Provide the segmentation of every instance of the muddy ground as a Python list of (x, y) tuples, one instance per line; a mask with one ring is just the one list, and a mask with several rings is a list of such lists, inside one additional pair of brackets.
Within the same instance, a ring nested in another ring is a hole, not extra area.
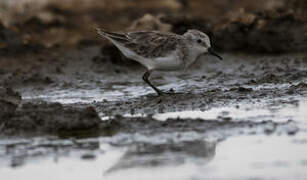
[[(299, 97), (304, 95), (307, 89), (306, 78), (307, 72), (304, 68), (307, 62), (305, 55), (255, 56), (222, 54), (226, 61), (221, 62), (213, 58), (204, 57), (188, 71), (164, 73), (153, 75), (153, 81), (165, 91), (173, 90), (173, 94), (166, 94), (159, 97), (140, 79), (145, 69), (136, 63), (120, 65), (106, 60), (98, 47), (93, 46), (89, 48), (67, 51), (53, 57), (49, 55), (46, 60), (41, 60), (42, 53), (38, 53), (39, 57), (34, 66), (27, 63), (27, 56), (23, 56), (21, 61), (24, 61), (23, 69), (8, 70), (3, 75), (1, 79), (3, 86), (1, 90), (1, 109), (2, 107), (1, 133), (14, 135), (22, 133), (52, 133), (64, 130), (77, 130), (99, 128), (101, 123), (99, 118), (118, 117), (112, 120), (117, 123), (119, 116), (134, 115), (151, 116), (157, 113), (197, 110), (205, 111), (213, 107), (225, 106), (241, 102), (253, 103), (265, 100), (276, 100), (276, 104), (286, 101), (291, 104), (298, 100), (284, 100), (290, 97)], [(130, 122), (124, 118), (119, 118), (123, 121)], [(12, 61), (21, 60), (15, 57)], [(132, 128), (129, 126), (123, 132)], [(64, 65), (61, 58), (66, 60)], [(142, 124), (138, 128), (143, 129)], [(137, 128), (132, 131), (138, 132)], [(29, 57), (33, 59), (33, 54)], [(187, 120), (187, 124), (191, 123)]]
[[(228, 179), (232, 177), (236, 179), (291, 179), (295, 177), (307, 177), (305, 172), (306, 164), (306, 127), (307, 60), (306, 48), (307, 42), (307, 17), (304, 11), (305, 1), (261, 1), (262, 4), (249, 1), (235, 3), (228, 1), (211, 2), (207, 1), (134, 1), (128, 2), (119, 0), (115, 2), (90, 0), (89, 2), (72, 0), (65, 3), (55, 0), (36, 2), (38, 1), (20, 1), (17, 6), (12, 6), (4, 0), (0, 6), (4, 10), (0, 15), (0, 157), (0, 173), (6, 179), (17, 179), (21, 177), (37, 178), (30, 173), (41, 169), (42, 175), (47, 173), (50, 166), (54, 166), (54, 171), (74, 167), (76, 171), (84, 171), (85, 177), (119, 179), (126, 177), (148, 179), (166, 179), (170, 176), (176, 179)], [(215, 47), (223, 57), (224, 61), (205, 55), (188, 70), (180, 72), (161, 72), (153, 73), (152, 80), (161, 90), (173, 92), (159, 97), (141, 79), (145, 69), (137, 63), (124, 57), (115, 47), (95, 34), (94, 27), (104, 27), (108, 29), (122, 32), (134, 30), (149, 29), (174, 32), (180, 34), (191, 28), (199, 29), (209, 34)], [(71, 173), (64, 172), (51, 175), (55, 178), (82, 178)], [(246, 172), (238, 173), (236, 167), (246, 166)], [(247, 147), (236, 155), (237, 146)], [(289, 171), (285, 174), (279, 172), (281, 167)], [(262, 156), (251, 158), (250, 154), (262, 154)], [(70, 2), (83, 4), (78, 8)], [(63, 159), (63, 163), (55, 164), (59, 159)], [(205, 177), (200, 167), (207, 171)], [(276, 153), (273, 157), (266, 150)], [(86, 167), (82, 165), (83, 161), (88, 163)], [(155, 171), (162, 172), (155, 177)], [(285, 153), (280, 149), (288, 149)], [(216, 147), (222, 147), (220, 152)], [(103, 171), (103, 175), (96, 173)]]

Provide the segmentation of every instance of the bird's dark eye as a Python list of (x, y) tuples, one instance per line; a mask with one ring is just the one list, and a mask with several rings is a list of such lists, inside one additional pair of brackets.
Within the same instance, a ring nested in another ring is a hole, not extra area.
[(200, 39), (197, 40), (198, 43), (202, 43), (202, 40)]

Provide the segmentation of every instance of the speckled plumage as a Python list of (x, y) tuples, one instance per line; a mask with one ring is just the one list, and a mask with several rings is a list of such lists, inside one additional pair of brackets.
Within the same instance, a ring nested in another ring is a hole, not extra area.
[(221, 59), (221, 57), (216, 54), (212, 51), (209, 51), (211, 46), (209, 37), (204, 33), (197, 30), (189, 30), (183, 35), (179, 35), (171, 33), (162, 32), (154, 31), (146, 31), (123, 33), (119, 33), (109, 32), (101, 29), (97, 29), (98, 34), (110, 40), (125, 56), (138, 62), (145, 66), (148, 70), (143, 77), (144, 81), (150, 85), (158, 94), (161, 94), (162, 92), (151, 84), (148, 79), (151, 72), (157, 70), (175, 70), (186, 69), (197, 60), (200, 55), (210, 52)]
[[(178, 49), (181, 50), (177, 53), (179, 60), (182, 60), (182, 64), (185, 64), (184, 57), (184, 53), (185, 45), (181, 36), (176, 34), (154, 31), (149, 31), (131, 32), (123, 34), (124, 33), (116, 33), (104, 31), (99, 29), (98, 32), (101, 35), (109, 39), (116, 45), (121, 45), (136, 53), (138, 55), (144, 58), (153, 60), (156, 58), (162, 57), (166, 57), (171, 54)], [(135, 60), (134, 58), (128, 57)]]
[(180, 38), (176, 35), (157, 32), (134, 32), (126, 34), (128, 35), (129, 40), (125, 45), (138, 54), (144, 57), (149, 58), (155, 58), (161, 56), (165, 56), (170, 53), (170, 52), (175, 50), (180, 42)]

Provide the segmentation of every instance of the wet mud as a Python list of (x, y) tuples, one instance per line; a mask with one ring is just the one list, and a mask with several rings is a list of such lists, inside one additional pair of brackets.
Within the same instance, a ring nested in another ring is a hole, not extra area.
[[(143, 82), (141, 77), (145, 69), (135, 62), (130, 63), (128, 59), (122, 59), (125, 63), (116, 62), (122, 55), (113, 49), (110, 50), (117, 58), (102, 54), (101, 46), (93, 46), (89, 48), (82, 47), (77, 50), (72, 49), (64, 52), (52, 48), (35, 55), (11, 58), (13, 62), (9, 63), (2, 61), (2, 68), (3, 74), (0, 81), (3, 85), (1, 103), (2, 110), (1, 115), (1, 135), (42, 134), (60, 134), (65, 131), (73, 136), (79, 133), (83, 135), (89, 132), (89, 136), (96, 135), (106, 135), (123, 132), (138, 132), (142, 130), (148, 131), (153, 129), (159, 133), (162, 128), (176, 131), (173, 126), (177, 126), (176, 121), (156, 122), (151, 116), (161, 113), (200, 110), (205, 111), (217, 107), (237, 105), (241, 109), (240, 103), (253, 103), (276, 100), (275, 104), (282, 103), (296, 103), (300, 97), (304, 97), (307, 90), (306, 80), (307, 72), (304, 67), (307, 63), (305, 54), (273, 56), (269, 55), (261, 56), (254, 56), (223, 54), (225, 61), (219, 62), (212, 58), (205, 56), (186, 72), (154, 73), (152, 79), (162, 90), (167, 91), (171, 89), (173, 93), (164, 95), (159, 97), (148, 87)], [(204, 126), (202, 130), (211, 129), (211, 122), (204, 121), (203, 125), (199, 126), (196, 120), (193, 124), (190, 119), (182, 119), (181, 126), (196, 132), (198, 127)], [(252, 121), (245, 124), (233, 124), (232, 119), (221, 124), (213, 124), (214, 127), (252, 126)], [(11, 66), (15, 61), (25, 65)], [(126, 116), (142, 116), (135, 119)], [(45, 54), (47, 59), (41, 59)], [(107, 118), (107, 122), (101, 121)], [(137, 124), (139, 119), (141, 124)]]
[(100, 123), (100, 119), (94, 108), (74, 108), (64, 107), (59, 103), (49, 103), (43, 102), (41, 103), (25, 103), (21, 105), (13, 111), (6, 113), (1, 121), (1, 134), (11, 135), (40, 134), (52, 134), (59, 133), (62, 131), (80, 131), (84, 129), (87, 130), (95, 131)]

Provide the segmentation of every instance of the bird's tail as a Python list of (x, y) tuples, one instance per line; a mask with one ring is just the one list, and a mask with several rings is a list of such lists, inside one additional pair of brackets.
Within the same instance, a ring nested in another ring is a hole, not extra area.
[(124, 34), (117, 33), (111, 32), (105, 30), (100, 28), (96, 28), (97, 33), (102, 36), (106, 38), (110, 38), (116, 40), (123, 40), (127, 41), (128, 39), (128, 37)]
[(106, 30), (100, 28), (96, 28), (96, 32), (100, 35), (104, 37), (106, 37), (108, 33)]

